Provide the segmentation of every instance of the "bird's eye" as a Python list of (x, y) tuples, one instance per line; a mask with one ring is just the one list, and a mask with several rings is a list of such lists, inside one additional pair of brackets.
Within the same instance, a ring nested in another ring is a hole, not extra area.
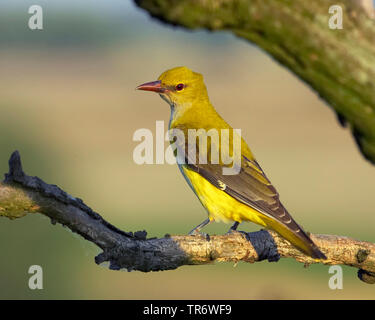
[(180, 83), (181, 84), (176, 85), (176, 87), (175, 87), (177, 91), (180, 91), (185, 87), (184, 84)]

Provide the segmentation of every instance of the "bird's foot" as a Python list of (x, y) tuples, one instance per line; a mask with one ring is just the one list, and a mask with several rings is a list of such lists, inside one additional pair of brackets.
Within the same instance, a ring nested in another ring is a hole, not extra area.
[(201, 223), (189, 232), (188, 235), (194, 235), (199, 234), (199, 231), (205, 226), (210, 223), (211, 223), (211, 220), (209, 219), (207, 219)]
[(193, 236), (198, 236), (206, 238), (207, 241), (210, 241), (210, 237), (209, 234), (203, 232), (199, 232), (199, 230), (193, 230), (189, 232), (188, 235)]
[(237, 229), (238, 225), (240, 224), (239, 222), (235, 222), (230, 228), (227, 232), (226, 234), (231, 234), (237, 232), (238, 232)]
[(242, 233), (243, 231), (236, 230), (230, 229), (225, 233), (225, 235), (229, 235), (238, 233)]

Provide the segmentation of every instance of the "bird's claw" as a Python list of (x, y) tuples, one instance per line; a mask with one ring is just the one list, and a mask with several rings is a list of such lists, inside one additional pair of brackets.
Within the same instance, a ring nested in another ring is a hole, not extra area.
[(237, 233), (241, 232), (240, 231), (230, 228), (225, 234), (227, 235)]
[(236, 221), (230, 228), (227, 232), (226, 234), (231, 234), (235, 232), (239, 232), (237, 230), (237, 228), (239, 225), (241, 223)]
[(188, 235), (193, 236), (198, 236), (203, 237), (207, 239), (207, 241), (210, 241), (210, 237), (209, 234), (202, 232), (200, 232), (196, 230), (192, 230), (192, 231), (188, 233)]

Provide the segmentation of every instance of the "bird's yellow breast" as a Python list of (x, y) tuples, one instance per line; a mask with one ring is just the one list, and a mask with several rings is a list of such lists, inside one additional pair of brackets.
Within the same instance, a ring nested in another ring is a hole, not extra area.
[[(201, 202), (208, 212), (210, 220), (221, 221), (228, 223), (232, 221), (242, 222), (243, 221), (250, 221), (266, 227), (266, 225), (263, 214), (252, 208), (236, 200), (221, 189), (219, 189), (204, 178), (199, 174), (189, 169), (185, 166), (181, 164), (180, 168), (185, 178)], [(221, 186), (224, 190), (225, 185)]]

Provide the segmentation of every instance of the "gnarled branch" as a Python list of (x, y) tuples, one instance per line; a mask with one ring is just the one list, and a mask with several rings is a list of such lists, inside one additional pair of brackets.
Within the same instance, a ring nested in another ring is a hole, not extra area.
[[(166, 23), (192, 29), (204, 28), (211, 31), (226, 30), (257, 45), (313, 88), (335, 111), (341, 124), (349, 126), (362, 153), (368, 160), (375, 164), (375, 88), (374, 84), (375, 74), (375, 21), (372, 0), (316, 0), (312, 1), (300, 0), (287, 1), (275, 0), (134, 0), (138, 6), (148, 11), (150, 15)], [(340, 5), (343, 10), (343, 29), (330, 29), (328, 23), (330, 16), (328, 9), (333, 5)]]
[(251, 263), (264, 260), (273, 261), (278, 261), (281, 257), (294, 259), (305, 264), (320, 262), (329, 265), (341, 264), (351, 266), (359, 269), (358, 275), (360, 279), (368, 283), (375, 283), (375, 244), (363, 241), (358, 241), (347, 237), (330, 235), (310, 235), (328, 258), (326, 261), (318, 261), (306, 256), (273, 231), (265, 230), (249, 233), (239, 232), (223, 235), (214, 235), (209, 237), (199, 236), (179, 235), (173, 236), (167, 235), (163, 238), (146, 238), (147, 233), (143, 230), (134, 233), (121, 231), (106, 221), (79, 199), (71, 196), (56, 186), (47, 184), (37, 177), (30, 177), (23, 172), (19, 153), (15, 151), (9, 161), (9, 173), (5, 175), (5, 179), (0, 185), (0, 216), (4, 216), (12, 219), (21, 217), (28, 213), (41, 213), (50, 218), (53, 224), (60, 223), (86, 239), (94, 243), (103, 250), (94, 260), (99, 264), (108, 261), (110, 269), (116, 270), (125, 268), (129, 271), (136, 270), (147, 272), (151, 271), (172, 270), (184, 265), (208, 264), (217, 261), (235, 262), (242, 261)]

